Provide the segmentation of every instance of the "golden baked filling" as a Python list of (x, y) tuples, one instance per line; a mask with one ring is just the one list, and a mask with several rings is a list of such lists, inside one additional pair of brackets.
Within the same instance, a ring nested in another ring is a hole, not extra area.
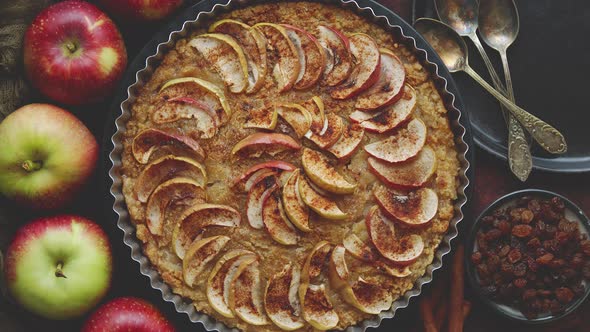
[(223, 14), (217, 21), (177, 42), (139, 93), (126, 126), (122, 159), (123, 193), (145, 255), (175, 293), (193, 301), (195, 308), (228, 325), (245, 331), (310, 330), (344, 329), (387, 309), (423, 275), (454, 214), (453, 203), (457, 196), (459, 161), (446, 110), (431, 79), (412, 51), (374, 24), (342, 8), (317, 3), (293, 2), (257, 5)]

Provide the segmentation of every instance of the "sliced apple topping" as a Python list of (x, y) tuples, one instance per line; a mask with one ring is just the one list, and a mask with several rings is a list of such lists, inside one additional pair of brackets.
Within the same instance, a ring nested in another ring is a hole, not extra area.
[(325, 266), (328, 262), (329, 256), (332, 249), (332, 245), (327, 241), (324, 240), (317, 243), (307, 256), (302, 270), (301, 283), (304, 284), (309, 284), (311, 280), (318, 277), (324, 269)]
[(326, 55), (322, 46), (316, 38), (308, 32), (298, 27), (290, 25), (284, 24), (283, 25), (286, 29), (288, 35), (297, 49), (301, 65), (299, 76), (295, 84), (295, 89), (306, 89), (316, 84), (316, 83), (320, 78), (326, 65)]
[(413, 119), (406, 127), (400, 130), (393, 135), (384, 140), (369, 144), (364, 147), (367, 153), (374, 157), (387, 162), (394, 163), (405, 161), (417, 155), (423, 147), (426, 141), (427, 131), (425, 124), (419, 119)]
[(348, 78), (352, 70), (353, 66), (352, 56), (350, 52), (350, 46), (348, 38), (340, 31), (331, 27), (323, 25), (318, 25), (318, 39), (321, 45), (324, 47), (327, 58), (326, 66), (323, 73), (323, 77), (321, 83), (328, 86), (335, 86), (341, 83)]
[[(267, 162), (259, 163), (249, 168), (232, 182), (232, 186), (235, 186), (241, 183), (250, 181), (254, 175), (254, 174), (258, 174), (258, 171), (263, 170), (289, 171), (293, 171), (298, 168), (294, 165), (285, 161), (277, 160), (273, 160)], [(251, 188), (245, 188), (247, 192)], [(253, 181), (250, 186), (254, 183)]]
[(263, 302), (263, 291), (260, 276), (259, 264), (256, 259), (253, 258), (243, 261), (239, 267), (230, 288), (229, 303), (230, 308), (236, 315), (247, 323), (256, 326), (265, 325), (270, 323), (264, 311)]
[(135, 186), (135, 190), (138, 200), (143, 203), (147, 202), (150, 195), (159, 184), (174, 177), (184, 177), (192, 179), (201, 186), (205, 186), (207, 179), (206, 171), (203, 165), (192, 159), (184, 157), (178, 157), (167, 155), (148, 164), (140, 174), (137, 179)]
[(304, 322), (300, 315), (300, 304), (297, 296), (300, 283), (300, 272), (298, 268), (289, 264), (280, 272), (271, 277), (267, 285), (265, 293), (264, 304), (266, 312), (272, 322), (280, 328), (284, 330), (291, 331), (304, 327)]
[(246, 93), (255, 93), (263, 86), (267, 72), (266, 38), (257, 30), (242, 22), (230, 19), (223, 19), (212, 24), (209, 28), (209, 32), (222, 33), (232, 36), (242, 48), (246, 57), (248, 66), (248, 85), (246, 89)]
[(406, 265), (406, 266), (393, 265), (387, 262), (381, 260), (377, 262), (378, 264), (378, 269), (382, 272), (393, 277), (400, 278), (404, 278), (410, 276), (412, 273), (410, 266)]
[(218, 33), (208, 33), (193, 38), (189, 43), (190, 46), (194, 47), (213, 68), (222, 79), (232, 93), (242, 93), (248, 86), (248, 63), (246, 57), (242, 48), (234, 38), (229, 35)]
[(214, 259), (215, 259), (228, 242), (229, 242), (230, 238), (226, 236), (221, 235), (219, 236), (214, 236), (195, 241), (191, 244), (186, 253), (183, 260), (182, 273), (183, 271), (183, 279), (188, 286), (193, 287), (197, 279), (202, 273), (207, 265)]
[(356, 111), (350, 115), (350, 119), (355, 122), (359, 122), (366, 130), (379, 133), (384, 133), (394, 129), (409, 119), (416, 105), (416, 96), (413, 88), (406, 84), (404, 87), (403, 94), (399, 100), (395, 103), (376, 115), (368, 117), (368, 113)]
[(338, 290), (342, 289), (348, 285), (348, 279), (350, 275), (345, 258), (346, 250), (344, 246), (338, 245), (333, 249), (330, 257), (329, 266), (329, 276), (330, 284), (333, 289)]
[(346, 250), (353, 256), (358, 259), (367, 262), (374, 262), (376, 259), (374, 251), (362, 240), (355, 234), (351, 234), (343, 239), (343, 245)]
[(359, 277), (359, 279), (351, 286), (343, 288), (343, 297), (345, 301), (362, 311), (369, 314), (379, 314), (381, 311), (388, 310), (391, 306), (393, 302), (393, 298), (391, 292), (384, 287), (383, 285), (372, 282), (365, 281), (363, 278)]
[(287, 135), (276, 133), (255, 133), (246, 137), (236, 144), (232, 150), (232, 155), (237, 155), (245, 157), (258, 157), (264, 153), (274, 156), (278, 153), (289, 150), (298, 150), (302, 147), (294, 139)]
[[(159, 94), (166, 100), (192, 102), (196, 107), (201, 104), (201, 109), (206, 111), (213, 110), (219, 120), (224, 123), (228, 120), (232, 113), (229, 103), (222, 89), (210, 82), (199, 78), (191, 77), (185, 77), (169, 80), (161, 88)], [(176, 108), (172, 114), (163, 114), (157, 115), (157, 113), (162, 111), (157, 110), (152, 117), (160, 117), (164, 119), (174, 118), (179, 119), (183, 117), (193, 118), (193, 114), (176, 114)]]
[(255, 185), (265, 178), (271, 176), (276, 178), (278, 176), (278, 172), (273, 169), (265, 168), (257, 171), (252, 174), (245, 182), (243, 187), (245, 192), (249, 193), (253, 187)]
[(236, 227), (240, 225), (241, 217), (240, 213), (230, 206), (216, 204), (203, 203), (194, 205), (185, 211), (174, 228), (172, 236), (172, 243), (173, 249), (179, 258), (184, 259), (187, 250), (193, 241), (204, 231), (206, 227), (214, 226), (227, 227)]
[(261, 129), (268, 130), (274, 130), (277, 124), (278, 120), (278, 113), (275, 109), (268, 107), (263, 108), (250, 110), (248, 116), (243, 125), (243, 128)]
[(290, 222), (285, 214), (278, 194), (274, 191), (269, 195), (267, 196), (263, 204), (262, 211), (262, 219), (265, 227), (272, 239), (281, 244), (286, 245), (295, 245), (299, 240), (299, 236), (295, 228)]
[(387, 49), (380, 49), (380, 70), (379, 77), (376, 83), (360, 95), (355, 104), (355, 108), (362, 110), (373, 110), (396, 102), (402, 95), (402, 91), (405, 81), (405, 70), (402, 62), (393, 52)]
[(327, 158), (322, 153), (308, 148), (304, 148), (302, 156), (302, 164), (306, 174), (312, 182), (322, 189), (337, 194), (348, 194), (354, 192), (356, 185), (349, 182), (339, 173), (335, 169), (329, 162)]
[(368, 158), (368, 164), (369, 168), (381, 181), (390, 186), (397, 187), (406, 187), (413, 188), (422, 186), (431, 176), (435, 172), (437, 163), (435, 153), (430, 147), (426, 146), (412, 159), (399, 163), (390, 163), (371, 157)]
[(298, 180), (298, 187), (300, 196), (306, 205), (319, 215), (327, 219), (338, 220), (346, 219), (349, 216), (341, 210), (335, 202), (317, 192), (305, 178), (300, 176)]
[(348, 78), (331, 92), (332, 99), (346, 99), (354, 97), (368, 88), (375, 84), (379, 77), (380, 69), (380, 54), (378, 46), (373, 38), (363, 33), (356, 33), (349, 37), (350, 46), (350, 50), (354, 60), (354, 67)]
[(248, 193), (246, 204), (246, 212), (249, 224), (255, 229), (260, 229), (264, 227), (263, 216), (263, 204), (272, 193), (279, 188), (279, 187), (275, 173), (270, 173), (259, 179), (258, 182), (254, 183)]
[(327, 113), (326, 116), (326, 125), (319, 134), (312, 131), (310, 135), (305, 136), (314, 143), (321, 149), (326, 149), (332, 146), (339, 140), (345, 129), (343, 119), (339, 116), (333, 113)]
[(374, 195), (378, 204), (379, 204), (387, 215), (409, 226), (420, 226), (426, 224), (436, 215), (438, 208), (438, 196), (434, 190), (427, 188), (423, 188), (406, 193), (389, 190), (382, 186), (378, 186), (374, 191)]
[(318, 135), (322, 135), (327, 129), (328, 123), (325, 114), (325, 107), (323, 102), (321, 98), (317, 96), (313, 96), (312, 98), (304, 102), (302, 105), (311, 115), (312, 119), (310, 130), (305, 136), (309, 138), (313, 133)]
[(365, 220), (368, 232), (372, 242), (377, 249), (384, 257), (389, 258), (391, 253), (395, 253), (397, 250), (397, 241), (395, 237), (395, 228), (394, 223), (382, 214), (378, 206), (374, 205), (370, 210), (366, 216)]
[(312, 117), (309, 111), (301, 105), (293, 103), (286, 103), (277, 105), (277, 111), (280, 116), (289, 124), (295, 133), (299, 138), (303, 137), (310, 129), (312, 124)]
[(157, 123), (164, 123), (177, 121), (181, 119), (195, 119), (196, 121), (194, 128), (196, 132), (200, 133), (200, 137), (205, 139), (214, 137), (217, 132), (220, 122), (214, 109), (211, 108), (203, 102), (187, 97), (169, 98), (164, 104), (152, 114), (152, 120)]
[(267, 23), (259, 23), (253, 26), (260, 31), (267, 39), (267, 52), (270, 61), (274, 64), (272, 72), (274, 78), (277, 83), (280, 92), (284, 92), (289, 90), (293, 87), (299, 76), (301, 69), (301, 64), (297, 49), (289, 37), (285, 28), (279, 24)]
[(141, 164), (147, 164), (150, 158), (155, 151), (159, 149), (178, 149), (186, 152), (201, 162), (205, 157), (205, 153), (197, 141), (188, 136), (169, 133), (153, 128), (142, 130), (142, 131), (134, 137), (132, 145), (132, 152), (135, 160)]
[(363, 139), (364, 135), (364, 129), (359, 124), (355, 123), (351, 123), (336, 143), (332, 146), (326, 149), (330, 153), (340, 160), (346, 159), (352, 156), (356, 152), (360, 145)]
[(316, 285), (312, 284), (305, 286), (302, 284), (300, 287), (300, 299), (303, 317), (310, 325), (319, 330), (329, 330), (335, 328), (339, 321), (339, 317), (334, 309), (329, 297), (326, 293), (325, 285), (323, 284)]
[(282, 201), (285, 212), (291, 222), (300, 230), (304, 232), (310, 232), (311, 230), (309, 225), (310, 217), (310, 213), (309, 208), (305, 204), (299, 194), (298, 185), (297, 183), (300, 175), (300, 170), (296, 168), (290, 175), (282, 190)]
[(242, 263), (249, 260), (256, 259), (255, 253), (245, 250), (237, 249), (228, 252), (221, 257), (217, 262), (209, 276), (207, 283), (206, 292), (207, 298), (212, 308), (224, 317), (233, 318), (235, 317), (229, 306), (229, 296), (232, 282), (237, 274), (239, 268)]
[(196, 182), (189, 178), (178, 177), (169, 180), (159, 185), (149, 197), (146, 208), (146, 223), (151, 233), (155, 235), (163, 235), (165, 213), (168, 207), (172, 205), (180, 205), (189, 206), (195, 204), (206, 202), (206, 193), (201, 183)]

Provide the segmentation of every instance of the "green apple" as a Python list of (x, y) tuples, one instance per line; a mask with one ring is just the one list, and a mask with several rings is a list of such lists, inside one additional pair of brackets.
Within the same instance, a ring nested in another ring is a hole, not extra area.
[(52, 319), (67, 319), (80, 316), (95, 306), (102, 298), (110, 286), (112, 267), (111, 249), (106, 235), (97, 224), (82, 217), (65, 215), (38, 219), (24, 226), (18, 230), (7, 251), (5, 259), (5, 279), (10, 292), (17, 302), (30, 311), (44, 317)]
[(58, 107), (46, 104), (31, 104), (22, 107), (6, 117), (0, 126), (0, 193), (28, 207), (41, 208), (59, 208), (72, 199), (94, 170), (98, 156), (98, 144), (88, 129), (72, 114)]

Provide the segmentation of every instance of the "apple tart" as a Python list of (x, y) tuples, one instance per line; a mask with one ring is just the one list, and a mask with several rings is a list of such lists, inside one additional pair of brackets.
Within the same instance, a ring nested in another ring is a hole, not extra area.
[(245, 331), (314, 330), (344, 329), (392, 307), (392, 302), (404, 294), (424, 274), (454, 215), (453, 204), (457, 197), (459, 161), (446, 110), (430, 76), (410, 50), (379, 27), (342, 8), (317, 3), (291, 2), (256, 5), (230, 12), (176, 43), (138, 94), (124, 133), (122, 162), (123, 191), (128, 210), (145, 254), (174, 292), (192, 301), (196, 309), (228, 325)]

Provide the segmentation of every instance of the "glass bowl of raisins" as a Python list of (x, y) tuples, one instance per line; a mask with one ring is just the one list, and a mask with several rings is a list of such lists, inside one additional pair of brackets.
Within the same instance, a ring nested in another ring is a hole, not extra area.
[(590, 221), (583, 211), (567, 198), (549, 191), (534, 189), (528, 189), (511, 193), (500, 198), (485, 209), (472, 226), (468, 239), (466, 261), (468, 279), (472, 288), (482, 301), (495, 311), (508, 318), (529, 323), (543, 323), (557, 320), (574, 311), (590, 294)]

